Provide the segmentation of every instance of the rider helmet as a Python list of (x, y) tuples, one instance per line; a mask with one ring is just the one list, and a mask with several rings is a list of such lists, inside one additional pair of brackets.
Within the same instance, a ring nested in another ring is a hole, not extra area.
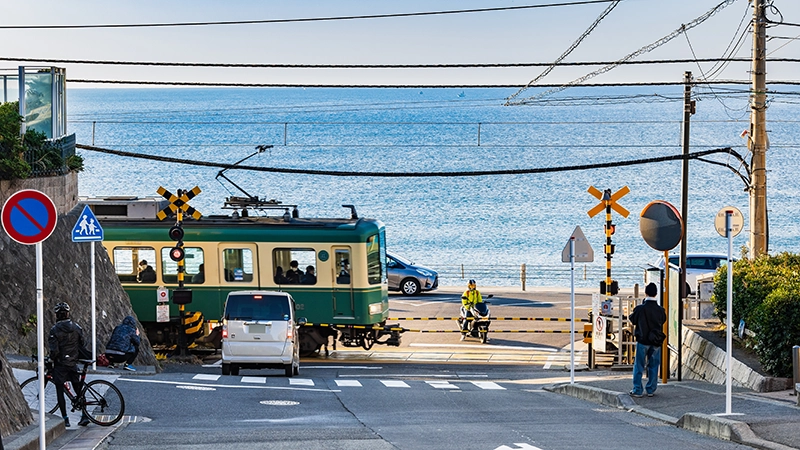
[(472, 290), (476, 289), (476, 283), (474, 279), (470, 279), (468, 283), (468, 289)]
[(54, 308), (54, 313), (58, 314), (59, 313), (66, 312), (70, 312), (70, 307), (68, 303), (64, 302), (59, 302), (61, 303), (56, 304)]

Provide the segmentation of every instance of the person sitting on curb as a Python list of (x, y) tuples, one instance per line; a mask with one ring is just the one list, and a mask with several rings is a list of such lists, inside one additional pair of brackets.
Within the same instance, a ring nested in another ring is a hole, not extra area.
[(105, 354), (110, 363), (109, 367), (115, 363), (124, 363), (123, 368), (129, 371), (136, 371), (132, 364), (138, 355), (141, 340), (139, 336), (139, 331), (136, 325), (136, 320), (131, 316), (126, 316), (120, 325), (115, 328), (106, 346)]

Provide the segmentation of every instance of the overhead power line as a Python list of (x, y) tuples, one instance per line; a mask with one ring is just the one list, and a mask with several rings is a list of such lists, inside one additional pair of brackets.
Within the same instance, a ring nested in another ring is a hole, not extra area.
[(617, 67), (621, 61), (627, 61), (649, 52), (665, 44), (686, 31), (695, 27), (736, 1), (737, 0), (725, 0), (687, 24), (683, 24), (677, 29), (668, 35), (625, 56), (617, 62), (610, 64), (570, 82), (531, 97), (526, 99), (511, 101), (521, 92), (529, 88), (525, 87), (522, 88), (508, 99), (505, 105), (523, 105), (528, 103), (532, 100), (546, 96), (566, 89), (572, 86), (579, 85), (585, 81), (599, 75), (607, 72)]
[[(739, 62), (752, 62), (751, 58), (699, 58), (615, 61), (535, 62), (505, 63), (453, 63), (431, 64), (291, 64), (269, 63), (219, 63), (197, 62), (172, 62), (70, 59), (0, 57), (0, 61), (66, 64), (140, 66), (181, 67), (249, 68), (306, 69), (449, 69), (472, 68), (503, 68), (526, 67), (548, 67), (593, 66), (614, 64), (625, 65), (642, 65), (665, 64), (699, 63), (712, 62), (718, 63)], [(800, 58), (770, 58), (767, 62), (800, 62)]]
[[(166, 86), (220, 87), (272, 87), (289, 88), (293, 87), (302, 88), (410, 88), (421, 89), (444, 88), (518, 88), (517, 84), (389, 84), (347, 84), (289, 83), (255, 83), (167, 81), (119, 80), (79, 79), (67, 79), (71, 83), (137, 85)], [(653, 82), (589, 83), (582, 84), (576, 87), (623, 87), (646, 86), (662, 86), (685, 85), (684, 81), (655, 81)], [(734, 85), (748, 85), (751, 80), (714, 80), (714, 81), (698, 83), (705, 85), (710, 84), (721, 85), (725, 84)], [(770, 80), (770, 84), (800, 85), (800, 80)], [(564, 84), (542, 84), (537, 87), (549, 88), (554, 87), (562, 87)], [(536, 100), (526, 98), (525, 102), (531, 102)]]
[(740, 154), (729, 147), (695, 152), (687, 154), (683, 154), (623, 161), (569, 166), (522, 169), (511, 169), (444, 172), (362, 172), (301, 169), (271, 167), (245, 166), (232, 164), (193, 160), (153, 155), (147, 155), (103, 148), (81, 144), (76, 144), (79, 149), (98, 152), (120, 156), (151, 160), (155, 161), (209, 167), (275, 173), (315, 175), (343, 177), (417, 178), (428, 177), (463, 177), (531, 174), (561, 172), (629, 166), (690, 159), (698, 159), (714, 154), (728, 154), (739, 160), (743, 160)]
[(188, 22), (156, 23), (122, 24), (95, 24), (73, 25), (8, 25), (0, 26), (0, 29), (86, 29), (109, 28), (144, 28), (231, 25), (268, 24), (292, 23), (334, 21), (412, 17), (444, 15), (507, 11), (572, 6), (602, 3), (608, 3), (617, 0), (585, 0), (583, 1), (563, 2), (544, 4), (456, 10), (428, 11), (417, 12), (359, 15), (324, 17), (277, 19), (253, 20), (224, 21)]

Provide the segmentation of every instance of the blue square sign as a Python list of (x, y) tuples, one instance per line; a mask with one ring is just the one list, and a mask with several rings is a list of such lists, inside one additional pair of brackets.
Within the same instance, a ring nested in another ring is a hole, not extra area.
[(87, 204), (84, 208), (72, 230), (72, 242), (83, 242), (102, 241), (104, 237), (103, 230), (99, 222)]

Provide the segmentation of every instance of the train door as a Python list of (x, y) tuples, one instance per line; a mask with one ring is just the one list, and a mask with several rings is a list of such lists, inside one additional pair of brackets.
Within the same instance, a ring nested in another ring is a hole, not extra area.
[(354, 277), (351, 271), (351, 250), (348, 246), (347, 247), (333, 248), (334, 258), (332, 268), (333, 272), (333, 302), (334, 318), (344, 318), (355, 319), (353, 291), (353, 281)]
[(237, 242), (233, 243), (220, 243), (218, 246), (220, 293), (220, 299), (224, 303), (227, 293), (231, 291), (242, 290), (258, 290), (260, 285), (257, 249), (255, 243), (246, 243)]

